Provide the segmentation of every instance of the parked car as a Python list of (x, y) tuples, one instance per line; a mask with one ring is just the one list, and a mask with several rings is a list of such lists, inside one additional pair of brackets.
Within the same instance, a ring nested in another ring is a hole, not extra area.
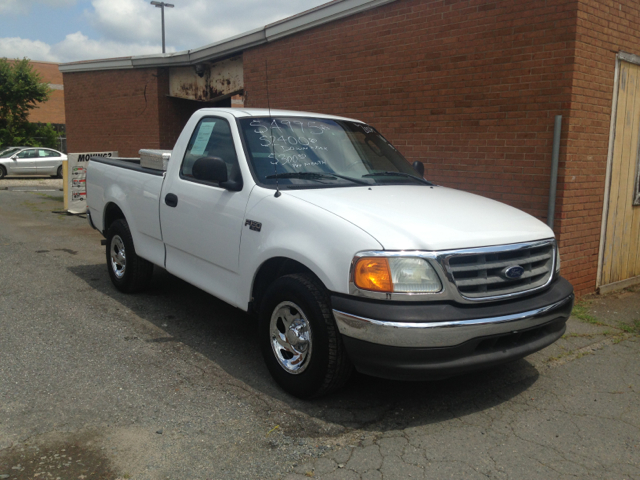
[(407, 380), (442, 378), (519, 359), (551, 344), (563, 335), (574, 300), (572, 285), (560, 276), (560, 257), (552, 229), (531, 215), (488, 198), (432, 184), (391, 145), (374, 128), (358, 120), (303, 112), (215, 108), (196, 111), (183, 129), (165, 167), (160, 151), (158, 169), (148, 168), (145, 161), (92, 157), (87, 168), (88, 222), (105, 236), (107, 272), (116, 288), (127, 293), (143, 290), (150, 280), (154, 264), (242, 310), (257, 313), (259, 340), (267, 368), (282, 388), (303, 399), (331, 392), (346, 382), (353, 368), (370, 375)]
[(7, 175), (36, 175), (43, 176), (48, 175), (62, 178), (62, 161), (67, 159), (66, 155), (58, 151), (49, 148), (37, 147), (12, 147), (0, 153), (0, 178), (4, 178)]

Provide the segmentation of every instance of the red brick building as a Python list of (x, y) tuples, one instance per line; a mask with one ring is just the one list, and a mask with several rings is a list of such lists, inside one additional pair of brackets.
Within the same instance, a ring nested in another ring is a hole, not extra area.
[(579, 294), (640, 282), (640, 207), (635, 206), (638, 189), (638, 135), (640, 123), (640, 57), (640, 3), (629, 0), (338, 0), (323, 6), (223, 42), (174, 54), (63, 64), (69, 151), (117, 150), (123, 155), (135, 155), (139, 148), (171, 148), (188, 116), (197, 108), (242, 102), (248, 107), (267, 107), (267, 78), (271, 107), (324, 112), (359, 118), (376, 126), (410, 161), (419, 160), (425, 164), (427, 178), (439, 184), (478, 193), (508, 203), (546, 220), (550, 179), (554, 116), (563, 115), (555, 225), (562, 255), (562, 270)]
[(30, 61), (31, 68), (40, 75), (42, 83), (48, 84), (51, 89), (51, 94), (48, 101), (37, 105), (29, 114), (29, 121), (35, 123), (50, 123), (64, 128), (65, 122), (65, 113), (64, 96), (63, 75), (59, 69), (59, 64), (50, 62)]

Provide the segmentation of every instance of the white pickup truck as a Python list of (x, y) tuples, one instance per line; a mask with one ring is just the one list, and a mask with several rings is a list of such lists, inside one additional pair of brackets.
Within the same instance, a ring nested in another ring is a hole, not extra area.
[(357, 120), (320, 114), (260, 109), (201, 109), (190, 118), (171, 153), (166, 171), (142, 167), (139, 160), (93, 157), (87, 173), (88, 222), (106, 237), (106, 259), (112, 283), (123, 292), (139, 292), (149, 283), (154, 264), (242, 310), (257, 313), (261, 349), (269, 371), (284, 391), (306, 399), (331, 392), (346, 383), (353, 369), (384, 378), (415, 380), (446, 377), (522, 358), (553, 343), (564, 333), (574, 300), (572, 285), (559, 275), (560, 258), (552, 230), (537, 219), (517, 209), (483, 197), (432, 184), (372, 127)]

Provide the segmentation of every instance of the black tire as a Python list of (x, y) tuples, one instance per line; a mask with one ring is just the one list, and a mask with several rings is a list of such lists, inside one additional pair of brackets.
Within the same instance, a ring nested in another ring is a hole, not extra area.
[(151, 279), (153, 271), (153, 264), (145, 259), (137, 256), (135, 250), (131, 233), (126, 220), (122, 219), (118, 219), (111, 224), (107, 233), (106, 258), (108, 271), (112, 282), (117, 289), (125, 293), (134, 293), (144, 290), (148, 285)]
[[(259, 319), (259, 335), (263, 357), (272, 376), (285, 391), (299, 398), (310, 398), (328, 394), (340, 388), (348, 381), (353, 369), (344, 347), (340, 334), (334, 320), (327, 291), (318, 279), (310, 274), (294, 274), (280, 277), (267, 289), (261, 304)], [(281, 339), (290, 347), (294, 348), (284, 336), (288, 333), (293, 333), (294, 342), (299, 351), (304, 351), (300, 355), (292, 354), (278, 342), (272, 326), (282, 334)], [(289, 322), (296, 327), (287, 329), (284, 322)], [(283, 317), (288, 313), (289, 319)]]
[(56, 177), (60, 179), (63, 178), (62, 166), (59, 166), (57, 170)]
[(7, 174), (7, 173), (4, 167), (0, 165), (0, 179), (4, 178)]

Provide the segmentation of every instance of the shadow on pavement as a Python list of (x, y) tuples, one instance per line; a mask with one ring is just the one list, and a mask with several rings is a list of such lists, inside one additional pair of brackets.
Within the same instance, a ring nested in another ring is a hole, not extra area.
[[(343, 427), (386, 431), (440, 422), (492, 408), (524, 392), (537, 380), (539, 373), (528, 361), (522, 360), (496, 368), (444, 380), (425, 382), (404, 382), (387, 380), (356, 374), (344, 389), (330, 396), (310, 401), (302, 401), (288, 395), (279, 389), (272, 380), (263, 362), (258, 344), (255, 320), (250, 316), (156, 267), (152, 284), (144, 294), (124, 295), (112, 286), (104, 264), (69, 267), (70, 271), (98, 291), (112, 298), (145, 320), (166, 332), (170, 339), (163, 338), (154, 341), (172, 344), (179, 342), (205, 356), (235, 378), (263, 394), (280, 401), (298, 412), (316, 419)], [(300, 435), (309, 436), (323, 435), (330, 433), (311, 422), (298, 421), (293, 427)]]

